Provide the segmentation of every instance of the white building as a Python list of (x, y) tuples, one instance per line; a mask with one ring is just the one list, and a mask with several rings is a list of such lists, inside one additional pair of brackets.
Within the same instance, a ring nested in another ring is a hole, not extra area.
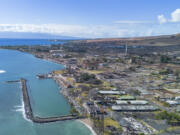
[(99, 91), (100, 94), (109, 95), (116, 95), (125, 94), (125, 91)]
[(166, 103), (168, 103), (170, 105), (176, 105), (180, 104), (178, 101), (174, 100), (167, 100)]

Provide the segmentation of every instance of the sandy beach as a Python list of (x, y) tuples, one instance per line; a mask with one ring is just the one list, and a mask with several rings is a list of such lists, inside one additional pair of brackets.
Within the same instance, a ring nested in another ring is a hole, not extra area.
[(89, 118), (85, 118), (85, 119), (76, 120), (82, 123), (91, 131), (92, 135), (97, 135), (95, 131), (93, 130), (92, 126), (92, 122)]

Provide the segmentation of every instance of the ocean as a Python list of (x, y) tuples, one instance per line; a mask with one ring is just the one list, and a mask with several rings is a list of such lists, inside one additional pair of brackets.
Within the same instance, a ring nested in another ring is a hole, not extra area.
[(42, 73), (47, 73), (57, 69), (63, 69), (63, 66), (55, 63), (44, 60), (39, 59), (30, 54), (20, 52), (11, 50), (0, 50), (0, 135), (91, 135), (91, 131), (84, 125), (76, 120), (51, 123), (41, 124), (37, 124), (32, 122), (25, 117), (23, 105), (21, 86), (20, 83), (10, 83), (8, 85), (5, 81), (13, 80), (17, 80), (23, 77), (27, 79), (27, 83), (32, 107), (34, 115), (42, 117), (55, 116), (64, 115), (69, 113), (71, 107), (67, 101), (60, 93), (60, 89), (56, 83), (52, 79), (42, 80), (38, 80), (36, 77), (37, 74)]
[(71, 40), (57, 40), (41, 39), (12, 39), (4, 38), (0, 38), (0, 46), (8, 46), (23, 45), (45, 45), (58, 44), (62, 44), (67, 42)]

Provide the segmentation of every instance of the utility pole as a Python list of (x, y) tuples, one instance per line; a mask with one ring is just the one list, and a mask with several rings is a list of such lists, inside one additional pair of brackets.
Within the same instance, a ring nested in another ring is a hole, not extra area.
[(126, 57), (127, 53), (128, 48), (127, 47), (128, 43), (126, 41), (125, 48), (125, 55)]
[(101, 122), (101, 134), (104, 135), (104, 109), (102, 107), (101, 112), (101, 120), (100, 118)]

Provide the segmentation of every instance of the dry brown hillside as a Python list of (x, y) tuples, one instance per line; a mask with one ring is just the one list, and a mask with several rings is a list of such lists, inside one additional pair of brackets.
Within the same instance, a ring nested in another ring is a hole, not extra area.
[(129, 46), (130, 45), (149, 45), (153, 46), (151, 45), (159, 46), (166, 45), (164, 46), (169, 45), (180, 45), (180, 34), (176, 34), (172, 35), (167, 35), (159, 36), (143, 37), (127, 38), (108, 38), (94, 39), (82, 41), (88, 44), (98, 43), (99, 45), (99, 43), (104, 44), (102, 43), (107, 44), (114, 44), (119, 45), (123, 44), (127, 42)]

